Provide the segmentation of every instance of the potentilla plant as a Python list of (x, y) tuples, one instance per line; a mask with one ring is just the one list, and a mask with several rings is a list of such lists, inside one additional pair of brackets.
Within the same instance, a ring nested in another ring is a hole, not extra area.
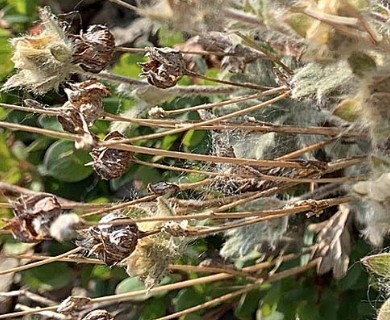
[[(3, 84), (3, 92), (18, 88), (35, 95), (44, 96), (51, 91), (64, 93), (60, 107), (44, 105), (28, 98), (24, 106), (0, 104), (7, 108), (54, 117), (54, 124), (46, 125), (42, 118), (35, 124), (0, 122), (0, 127), (71, 141), (65, 145), (50, 140), (42, 149), (45, 167), (50, 162), (52, 170), (40, 170), (43, 181), (48, 175), (50, 193), (0, 183), (0, 191), (15, 200), (2, 205), (13, 210), (14, 217), (7, 220), (3, 231), (11, 233), (17, 240), (35, 245), (52, 241), (71, 243), (75, 248), (66, 253), (51, 257), (32, 256), (44, 260), (0, 272), (13, 273), (55, 261), (101, 264), (111, 269), (108, 278), (114, 275), (117, 267), (124, 269), (129, 279), (122, 279), (115, 295), (92, 298), (73, 292), (58, 306), (51, 300), (47, 308), (33, 309), (27, 307), (9, 316), (14, 316), (44, 312), (61, 319), (112, 319), (123, 311), (110, 309), (110, 302), (125, 301), (141, 296), (146, 299), (159, 293), (170, 305), (162, 319), (177, 318), (224, 303), (243, 319), (255, 316), (260, 319), (304, 318), (307, 314), (306, 306), (316, 310), (330, 286), (320, 287), (329, 271), (335, 279), (348, 278), (355, 243), (362, 234), (375, 247), (382, 246), (390, 232), (389, 112), (388, 7), (381, 1), (203, 1), (153, 1), (134, 6), (119, 0), (109, 0), (135, 12), (157, 29), (172, 28), (187, 40), (176, 46), (129, 48), (115, 46), (114, 31), (103, 25), (91, 25), (78, 34), (72, 34), (68, 25), (45, 8), (39, 10), (39, 33), (11, 39), (16, 73)], [(130, 56), (140, 79), (108, 72), (116, 52), (128, 52), (120, 58), (119, 65)], [(297, 276), (315, 267), (317, 279), (299, 303), (287, 299), (301, 291), (303, 280)], [(163, 295), (172, 290), (183, 290), (193, 286), (192, 293), (202, 292), (197, 304), (177, 305), (183, 291), (173, 299)], [(78, 192), (75, 202), (53, 194), (64, 185), (72, 187), (72, 183), (82, 183), (88, 191)], [(116, 103), (130, 97), (133, 105), (122, 113), (108, 113), (109, 98)], [(204, 317), (225, 317), (223, 306), (205, 313)], [(247, 297), (256, 310), (244, 316), (235, 310), (246, 310)], [(119, 290), (138, 278), (137, 290)], [(298, 281), (273, 287), (272, 283), (286, 278)], [(95, 203), (84, 203), (85, 194), (98, 195)], [(386, 302), (377, 319), (382, 319), (387, 311)], [(75, 174), (63, 179), (62, 173), (75, 170)], [(143, 54), (136, 63), (130, 53)], [(368, 258), (362, 262), (372, 268), (373, 262)], [(274, 300), (277, 289), (284, 293)], [(80, 178), (77, 169), (87, 173)], [(231, 301), (240, 296), (240, 302)]]

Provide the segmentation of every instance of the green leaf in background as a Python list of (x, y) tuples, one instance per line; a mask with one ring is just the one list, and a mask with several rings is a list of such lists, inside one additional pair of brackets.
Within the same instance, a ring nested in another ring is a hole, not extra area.
[(8, 4), (12, 6), (17, 12), (18, 13), (25, 16), (32, 16), (37, 7), (38, 3), (38, 0), (8, 0)]
[(166, 315), (169, 302), (168, 296), (165, 296), (161, 298), (156, 298), (148, 301), (146, 302), (142, 313), (138, 319), (139, 320), (150, 320), (162, 317), (162, 316)]
[[(137, 291), (141, 290), (145, 290), (146, 287), (145, 287), (144, 283), (137, 278), (136, 277), (133, 277), (125, 279), (118, 284), (116, 288), (116, 294), (128, 293)], [(135, 296), (135, 297), (130, 300), (137, 301), (144, 301), (150, 298), (152, 296), (145, 294), (143, 295)]]
[(308, 302), (306, 301), (300, 305), (297, 310), (298, 319), (303, 320), (315, 320), (320, 319), (320, 316), (318, 308), (315, 304), (312, 303), (312, 301)]
[(158, 36), (159, 34), (159, 41), (161, 46), (172, 47), (177, 44), (183, 43), (184, 41), (183, 33), (178, 31), (174, 31), (169, 29), (162, 26), (162, 27), (159, 28)]
[(73, 280), (73, 275), (71, 270), (66, 264), (62, 263), (53, 263), (42, 266), (30, 269), (22, 272), (22, 276), (23, 280), (29, 287), (37, 290), (41, 292), (60, 289), (70, 284)]
[(390, 276), (390, 253), (382, 253), (380, 254), (373, 255), (365, 257), (360, 261), (371, 271), (382, 277), (389, 278)]
[(121, 56), (118, 63), (114, 65), (112, 72), (116, 74), (128, 76), (129, 77), (138, 78), (139, 75), (141, 71), (141, 67), (137, 64), (144, 61), (144, 58), (141, 56), (128, 53), (126, 53), (122, 55)]
[(207, 133), (205, 130), (189, 130), (185, 135), (182, 141), (185, 146), (188, 147), (194, 147), (198, 145), (204, 140)]
[[(206, 300), (206, 298), (202, 292), (200, 292), (193, 288), (186, 288), (181, 290), (180, 290), (173, 302), (175, 307), (175, 311), (181, 311), (188, 308), (204, 303)], [(200, 311), (197, 312), (193, 314), (199, 314)]]
[(10, 38), (10, 34), (8, 30), (2, 29), (0, 29), (0, 62), (1, 60), (0, 69), (0, 79), (3, 79), (8, 76), (9, 73), (13, 70), (14, 66), (11, 60), (11, 48), (9, 42)]
[(58, 141), (53, 143), (46, 152), (43, 163), (43, 172), (59, 180), (65, 182), (75, 182), (80, 181), (88, 177), (93, 171), (92, 166), (85, 166), (85, 164), (91, 161), (91, 157), (87, 152), (75, 149), (72, 141)]
[(234, 313), (237, 318), (241, 320), (249, 320), (253, 319), (253, 316), (258, 307), (259, 301), (261, 297), (259, 290), (253, 290), (243, 295), (240, 300), (236, 308)]

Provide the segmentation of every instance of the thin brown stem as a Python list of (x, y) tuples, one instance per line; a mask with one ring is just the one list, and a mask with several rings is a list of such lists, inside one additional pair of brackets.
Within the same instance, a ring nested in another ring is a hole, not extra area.
[(0, 275), (2, 275), (10, 273), (20, 272), (21, 271), (26, 270), (40, 266), (51, 263), (57, 261), (62, 258), (81, 251), (83, 249), (78, 247), (71, 250), (65, 253), (61, 254), (57, 256), (51, 257), (45, 260), (32, 263), (17, 267), (5, 270), (0, 270)]

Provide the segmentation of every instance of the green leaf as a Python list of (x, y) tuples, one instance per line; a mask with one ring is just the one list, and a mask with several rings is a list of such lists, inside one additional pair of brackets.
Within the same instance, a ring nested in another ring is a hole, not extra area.
[(259, 290), (254, 290), (242, 296), (235, 310), (234, 314), (238, 319), (243, 320), (249, 320), (253, 319), (254, 314), (258, 307), (259, 301), (261, 297)]
[(140, 56), (128, 53), (124, 53), (120, 58), (119, 61), (114, 67), (112, 71), (116, 74), (123, 75), (131, 77), (138, 78), (139, 75), (141, 71), (141, 67), (137, 64), (145, 60)]
[(345, 277), (342, 279), (338, 281), (338, 287), (342, 290), (344, 291), (353, 289), (357, 284), (364, 283), (364, 286), (366, 286), (366, 281), (359, 282), (361, 274), (362, 276), (362, 271), (361, 267), (356, 264), (354, 264), (348, 271)]
[(9, 31), (2, 29), (0, 29), (0, 59), (2, 63), (0, 65), (0, 79), (3, 79), (13, 70), (14, 66), (11, 60), (11, 48), (9, 43), (10, 35)]
[(185, 135), (182, 141), (183, 144), (187, 147), (193, 147), (199, 145), (205, 138), (206, 134), (207, 134), (205, 130), (189, 130)]
[(47, 129), (57, 131), (62, 131), (62, 127), (60, 123), (57, 118), (52, 116), (43, 115), (39, 117), (38, 121), (41, 126), (45, 129)]
[(93, 171), (92, 166), (85, 166), (85, 164), (91, 161), (91, 157), (87, 152), (75, 149), (72, 141), (57, 141), (51, 145), (44, 155), (43, 172), (63, 182), (77, 182), (83, 180), (89, 176)]
[(53, 263), (42, 266), (30, 269), (22, 272), (22, 278), (24, 283), (28, 285), (28, 286), (41, 292), (49, 290), (55, 290), (60, 289), (70, 284), (73, 280), (73, 275), (71, 270), (66, 264), (62, 263)]
[(382, 277), (386, 277), (386, 278), (390, 277), (390, 253), (382, 253), (380, 254), (373, 255), (365, 257), (360, 261), (370, 270), (370, 271)]
[(161, 46), (171, 47), (179, 43), (183, 43), (184, 41), (183, 33), (181, 32), (170, 30), (164, 27), (160, 27), (158, 34), (159, 36), (159, 42)]
[[(122, 281), (117, 285), (115, 293), (118, 294), (133, 292), (143, 290), (147, 289), (146, 288), (144, 284), (144, 283), (137, 278), (135, 277), (131, 277), (133, 278), (128, 278)], [(142, 294), (144, 295), (139, 295), (132, 298), (131, 300), (136, 301), (144, 301), (150, 298), (152, 296), (148, 294)]]
[(169, 150), (173, 145), (175, 141), (179, 138), (179, 135), (177, 134), (173, 135), (167, 135), (163, 138), (161, 146), (161, 149), (165, 150)]
[(142, 313), (138, 319), (139, 320), (150, 320), (154, 319), (159, 318), (167, 314), (167, 308), (169, 304), (168, 298), (166, 295), (165, 297), (157, 299), (153, 299), (146, 302)]
[(12, 7), (16, 9), (17, 12), (23, 15), (27, 16), (31, 16), (37, 8), (38, 0), (8, 0), (8, 2)]
[(317, 306), (310, 301), (310, 302), (307, 303), (305, 302), (298, 307), (297, 314), (298, 315), (300, 320), (315, 320), (320, 319), (320, 315)]
[[(205, 302), (206, 300), (204, 294), (198, 291), (193, 288), (187, 288), (179, 291), (176, 298), (174, 300), (175, 311), (181, 311), (188, 308), (198, 305)], [(202, 311), (197, 311), (196, 314), (198, 314)]]
[(111, 270), (107, 267), (103, 265), (95, 265), (93, 269), (91, 275), (96, 278), (104, 280), (110, 279), (111, 277)]

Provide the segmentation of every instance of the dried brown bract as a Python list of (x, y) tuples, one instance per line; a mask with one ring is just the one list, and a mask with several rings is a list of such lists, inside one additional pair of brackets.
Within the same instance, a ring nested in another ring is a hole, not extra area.
[(340, 279), (344, 277), (348, 269), (349, 260), (349, 256), (351, 249), (350, 218), (350, 208), (345, 205), (340, 205), (338, 212), (334, 214), (331, 218), (323, 222), (316, 224), (311, 224), (308, 229), (317, 233), (318, 233), (314, 253), (314, 257), (320, 258), (320, 261), (317, 267), (318, 274), (324, 274), (332, 270), (335, 279)]
[(134, 223), (119, 225), (113, 225), (109, 223), (123, 219), (128, 219), (127, 216), (116, 213), (111, 213), (100, 220), (98, 226), (91, 227), (88, 231), (88, 233), (83, 240), (76, 242), (78, 245), (86, 250), (88, 256), (94, 254), (108, 266), (114, 266), (130, 255), (135, 249), (137, 245), (139, 236), (139, 231), (137, 225)]
[(75, 316), (77, 314), (81, 311), (90, 303), (91, 299), (86, 297), (78, 296), (71, 296), (66, 299), (58, 306), (57, 311), (65, 315)]
[(166, 182), (161, 182), (154, 184), (150, 184), (147, 186), (148, 190), (149, 191), (157, 195), (170, 195), (180, 190), (179, 186), (175, 184)]
[[(128, 166), (132, 160), (133, 153), (129, 151), (120, 150), (107, 148), (108, 147), (98, 147), (94, 148), (90, 154), (93, 159), (93, 167), (96, 173), (103, 179), (107, 180), (117, 178), (126, 172)], [(124, 139), (126, 137), (117, 131), (113, 131), (107, 135), (104, 139), (104, 141), (112, 141)]]
[(114, 318), (112, 315), (105, 310), (101, 309), (100, 309), (89, 312), (89, 313), (84, 317), (80, 320), (113, 320)]
[(54, 196), (46, 194), (39, 194), (31, 196), (21, 196), (14, 204), (14, 211), (15, 217), (4, 228), (11, 231), (14, 236), (24, 242), (38, 242), (49, 237), (49, 231), (51, 223), (62, 213), (62, 210), (60, 204)]
[(152, 47), (147, 49), (146, 57), (147, 55), (149, 57), (149, 61), (144, 63), (140, 63), (141, 68), (142, 66), (142, 71), (141, 75), (146, 77), (150, 84), (159, 88), (169, 88), (175, 86), (185, 73), (185, 62), (183, 57), (180, 51), (169, 48), (156, 48)]
[(104, 112), (102, 99), (110, 94), (110, 90), (105, 86), (101, 83), (95, 80), (88, 80), (80, 83), (69, 84), (69, 88), (65, 89), (68, 98), (68, 102), (65, 104), (68, 104), (82, 113), (86, 121), (89, 126), (93, 124), (95, 120), (99, 118)]
[(102, 84), (94, 80), (88, 80), (83, 82), (74, 84), (68, 84), (69, 88), (65, 89), (65, 91), (68, 97), (68, 101), (60, 109), (60, 114), (58, 119), (65, 131), (72, 133), (82, 134), (83, 136), (81, 140), (76, 143), (76, 148), (81, 149), (86, 147), (95, 145), (97, 138), (89, 131), (89, 127), (93, 125), (95, 121), (103, 115), (104, 111), (102, 98), (110, 94), (109, 89)]
[(74, 36), (74, 51), (72, 57), (72, 63), (80, 65), (81, 68), (87, 72), (98, 73), (104, 69), (111, 62), (115, 49), (115, 41), (114, 37), (107, 27), (102, 25), (92, 25), (87, 30), (87, 32), (78, 36)]

